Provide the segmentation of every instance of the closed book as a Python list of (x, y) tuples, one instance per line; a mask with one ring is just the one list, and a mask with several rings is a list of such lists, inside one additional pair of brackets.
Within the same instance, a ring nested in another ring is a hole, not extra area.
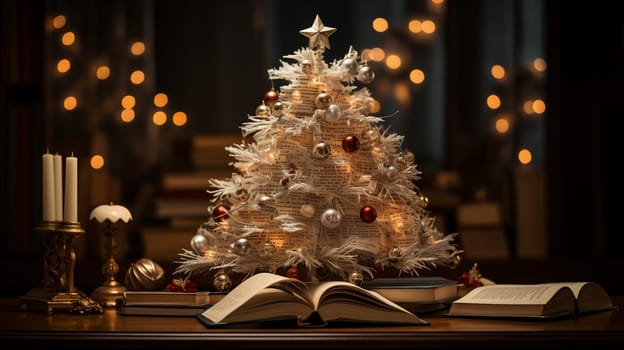
[(403, 304), (407, 303), (436, 304), (450, 302), (458, 297), (458, 282), (442, 277), (432, 276), (434, 277), (403, 277), (377, 278), (363, 282), (362, 286), (366, 289), (374, 291), (394, 302)]
[(172, 305), (196, 306), (213, 305), (225, 296), (226, 292), (199, 291), (197, 292), (181, 292), (159, 291), (125, 291), (123, 301), (124, 306), (143, 305), (155, 306)]
[(212, 305), (198, 306), (172, 305), (163, 306), (147, 305), (122, 305), (119, 309), (119, 314), (129, 316), (155, 316), (178, 317), (193, 317), (209, 308)]

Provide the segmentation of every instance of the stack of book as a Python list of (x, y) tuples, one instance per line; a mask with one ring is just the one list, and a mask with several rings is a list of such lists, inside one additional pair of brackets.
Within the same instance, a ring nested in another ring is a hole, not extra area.
[(142, 244), (142, 255), (150, 258), (161, 263), (170, 263), (177, 260), (180, 248), (190, 248), (190, 240), (196, 232), (197, 228), (212, 215), (208, 210), (213, 196), (206, 191), (210, 189), (210, 179), (221, 179), (230, 177), (235, 170), (229, 164), (232, 160), (225, 148), (235, 143), (240, 143), (242, 137), (240, 133), (234, 134), (199, 134), (191, 136), (185, 141), (188, 145), (181, 147), (183, 151), (179, 157), (187, 159), (189, 166), (182, 167), (164, 172), (160, 189), (153, 197), (153, 225), (142, 225), (139, 232)]
[(459, 296), (458, 292), (459, 284), (455, 281), (443, 277), (435, 276), (430, 277), (401, 277), (377, 278), (364, 282), (362, 286), (363, 288), (377, 292), (388, 299), (415, 313), (422, 313), (440, 310), (449, 307), (452, 301), (456, 300)]
[(120, 315), (140, 315), (163, 316), (193, 316), (204, 311), (222, 299), (228, 293), (224, 292), (213, 292), (209, 291), (189, 292), (149, 291), (126, 291), (119, 309)]

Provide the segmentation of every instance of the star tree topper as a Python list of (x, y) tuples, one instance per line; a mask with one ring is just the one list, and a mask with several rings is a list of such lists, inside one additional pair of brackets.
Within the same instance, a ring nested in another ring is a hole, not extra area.
[(329, 39), (327, 38), (337, 30), (332, 27), (325, 26), (322, 21), (317, 14), (316, 17), (311, 27), (304, 29), (300, 31), (301, 34), (309, 39), (309, 47), (314, 50), (316, 47), (325, 48), (330, 48)]

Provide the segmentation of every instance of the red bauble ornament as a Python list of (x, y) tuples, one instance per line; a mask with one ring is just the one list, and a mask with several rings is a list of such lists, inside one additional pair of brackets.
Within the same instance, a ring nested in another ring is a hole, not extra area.
[(290, 178), (285, 176), (286, 177), (282, 177), (280, 181), (281, 185), (285, 186), (289, 184)]
[(360, 216), (361, 220), (367, 223), (371, 223), (375, 221), (377, 217), (377, 213), (375, 208), (367, 205), (363, 207), (360, 211)]
[(296, 267), (290, 267), (287, 271), (287, 277), (292, 278), (300, 279), (301, 278), (301, 274), (300, 270)]
[(266, 92), (263, 99), (266, 104), (267, 105), (271, 107), (278, 101), (279, 97), (278, 93), (272, 88), (272, 89)]
[(352, 153), (358, 150), (360, 146), (360, 142), (358, 138), (356, 136), (350, 135), (344, 138), (342, 142), (342, 147), (344, 151), (348, 153)]
[(212, 212), (212, 216), (215, 222), (222, 222), (229, 218), (228, 214), (227, 213), (230, 209), (230, 207), (226, 205), (222, 204), (214, 208)]

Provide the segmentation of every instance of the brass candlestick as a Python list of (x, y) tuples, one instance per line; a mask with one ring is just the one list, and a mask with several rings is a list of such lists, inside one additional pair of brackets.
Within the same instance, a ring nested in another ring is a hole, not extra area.
[(119, 271), (119, 267), (114, 258), (114, 251), (117, 246), (115, 236), (117, 229), (114, 224), (121, 219), (126, 223), (132, 219), (130, 212), (125, 207), (118, 205), (111, 205), (100, 205), (93, 210), (90, 215), (90, 219), (95, 219), (101, 223), (106, 222), (106, 227), (105, 231), (106, 237), (106, 259), (102, 269), (102, 274), (106, 277), (106, 281), (91, 294), (92, 298), (105, 307), (112, 307), (116, 306), (118, 302), (122, 300), (126, 288), (116, 280), (115, 276)]
[(21, 309), (27, 311), (33, 310), (46, 312), (50, 314), (57, 310), (62, 310), (82, 314), (103, 312), (102, 308), (75, 287), (74, 282), (76, 257), (75, 246), (77, 241), (85, 232), (81, 227), (79, 222), (44, 222), (38, 226), (34, 230), (42, 235), (45, 250), (43, 279), (40, 287), (34, 288), (18, 300)]

